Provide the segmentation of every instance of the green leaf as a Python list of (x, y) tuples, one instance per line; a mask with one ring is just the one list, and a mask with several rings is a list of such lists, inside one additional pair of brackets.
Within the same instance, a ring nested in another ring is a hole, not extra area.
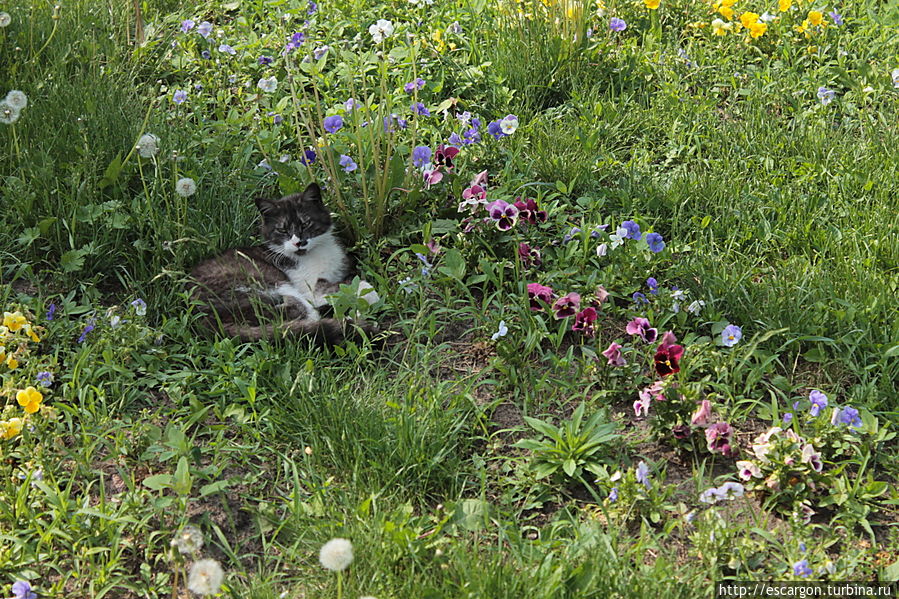
[(85, 259), (86, 252), (82, 249), (66, 251), (60, 258), (60, 265), (64, 272), (68, 273), (77, 272), (83, 268)]
[(173, 478), (171, 474), (158, 474), (145, 478), (142, 482), (143, 485), (152, 490), (159, 491), (171, 487)]
[(524, 419), (527, 424), (536, 430), (553, 439), (557, 439), (560, 431), (548, 423), (532, 417), (525, 416)]
[(488, 518), (490, 510), (490, 504), (485, 501), (477, 499), (466, 499), (458, 504), (452, 519), (452, 523), (465, 530), (474, 532), (482, 529)]
[(563, 470), (569, 477), (573, 477), (575, 472), (577, 468), (577, 465), (574, 459), (569, 458), (564, 461), (562, 465)]
[(899, 581), (899, 559), (897, 561), (883, 569), (880, 578), (881, 581), (885, 581), (894, 582)]
[(222, 491), (228, 487), (230, 483), (228, 480), (221, 480), (202, 486), (199, 493), (201, 497), (202, 497)]
[(116, 181), (122, 169), (122, 165), (121, 154), (117, 154), (107, 167), (99, 183), (99, 188), (103, 189)]
[(179, 460), (174, 476), (173, 485), (173, 490), (179, 495), (185, 496), (190, 493), (192, 485), (192, 478), (189, 471), (189, 466), (187, 458), (182, 456)]

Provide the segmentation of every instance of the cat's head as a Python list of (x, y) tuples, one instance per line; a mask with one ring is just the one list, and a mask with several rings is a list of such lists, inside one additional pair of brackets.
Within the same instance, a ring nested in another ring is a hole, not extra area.
[(290, 258), (309, 251), (332, 230), (332, 221), (330, 213), (323, 203), (319, 186), (313, 182), (300, 194), (293, 194), (274, 200), (258, 198), (256, 204), (261, 214), (262, 220), (260, 232), (267, 246), (277, 253)]

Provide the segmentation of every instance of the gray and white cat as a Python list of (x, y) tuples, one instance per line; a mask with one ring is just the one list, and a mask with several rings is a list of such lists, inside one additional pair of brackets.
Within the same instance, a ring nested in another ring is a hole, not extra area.
[[(301, 194), (293, 194), (277, 200), (257, 199), (256, 203), (261, 215), (260, 233), (264, 243), (255, 246), (230, 249), (218, 256), (198, 264), (191, 272), (193, 297), (214, 311), (226, 332), (246, 340), (253, 340), (283, 332), (311, 334), (333, 344), (343, 338), (343, 324), (332, 318), (322, 318), (319, 311), (327, 302), (324, 295), (336, 292), (341, 284), (350, 278), (350, 262), (342, 246), (334, 235), (331, 215), (323, 203), (319, 186), (313, 183)], [(209, 312), (207, 318), (215, 318)]]

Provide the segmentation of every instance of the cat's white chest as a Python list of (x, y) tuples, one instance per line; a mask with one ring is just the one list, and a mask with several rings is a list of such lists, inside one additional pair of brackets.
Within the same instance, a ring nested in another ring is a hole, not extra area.
[(344, 251), (332, 234), (328, 233), (318, 238), (312, 247), (304, 254), (299, 256), (296, 265), (284, 271), (296, 291), (311, 301), (314, 297), (314, 293), (318, 280), (323, 279), (331, 283), (341, 281), (345, 278), (346, 258)]

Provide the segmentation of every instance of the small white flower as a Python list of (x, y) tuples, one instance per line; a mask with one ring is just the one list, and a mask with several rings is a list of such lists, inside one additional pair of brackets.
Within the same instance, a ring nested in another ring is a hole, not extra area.
[(494, 333), (491, 338), (494, 341), (498, 340), (501, 337), (505, 336), (508, 332), (508, 328), (504, 320), (501, 320), (499, 324), (497, 332)]
[(603, 244), (599, 244), (596, 250), (596, 253), (598, 257), (603, 257), (607, 255), (608, 249), (608, 245), (605, 243), (601, 243)]
[(218, 593), (224, 577), (224, 573), (219, 563), (212, 559), (203, 559), (193, 563), (188, 578), (188, 588), (193, 592), (200, 595), (212, 595)]
[(197, 187), (195, 182), (192, 178), (180, 178), (176, 183), (175, 190), (178, 195), (185, 198), (195, 194)]
[(695, 315), (699, 313), (705, 305), (705, 302), (702, 300), (694, 300), (687, 308), (687, 312)]
[(204, 539), (201, 531), (196, 526), (188, 525), (183, 528), (171, 541), (171, 546), (177, 548), (182, 555), (192, 555), (199, 551), (204, 546)]
[(371, 35), (374, 42), (379, 43), (383, 42), (385, 38), (390, 37), (394, 31), (394, 26), (390, 21), (383, 19), (379, 19), (377, 22), (369, 27), (369, 32)]
[(119, 325), (121, 321), (121, 317), (118, 315), (112, 315), (109, 320), (111, 328), (115, 328)]
[(138, 141), (136, 148), (140, 156), (146, 158), (153, 158), (159, 151), (158, 145), (159, 141), (159, 137), (151, 133), (148, 133), (141, 136)]
[(28, 98), (24, 92), (17, 90), (11, 90), (6, 97), (6, 102), (10, 105), (19, 110), (26, 108), (28, 103)]
[(511, 135), (517, 130), (519, 123), (517, 116), (509, 114), (511, 115), (508, 115), (500, 121), (500, 127), (503, 133), (507, 135)]
[(771, 14), (766, 11), (759, 18), (760, 21), (764, 23), (768, 23), (774, 20), (776, 16)]
[(270, 93), (274, 92), (277, 88), (277, 84), (278, 82), (276, 76), (272, 76), (268, 78), (262, 78), (258, 81), (258, 85), (259, 89), (266, 93)]
[(611, 244), (610, 249), (615, 249), (623, 244), (629, 233), (627, 229), (623, 227), (619, 227), (615, 233), (610, 235)]
[(0, 27), (7, 27), (11, 22), (11, 16), (6, 12), (0, 12)]
[(352, 563), (353, 559), (352, 545), (350, 541), (342, 538), (336, 538), (329, 541), (321, 547), (319, 558), (320, 562), (326, 569), (334, 571), (343, 571)]
[(892, 80), (894, 88), (899, 88), (899, 68), (892, 70), (891, 75)]
[(21, 112), (11, 105), (6, 100), (2, 100), (0, 103), (0, 123), (7, 124), (14, 124), (19, 118)]

